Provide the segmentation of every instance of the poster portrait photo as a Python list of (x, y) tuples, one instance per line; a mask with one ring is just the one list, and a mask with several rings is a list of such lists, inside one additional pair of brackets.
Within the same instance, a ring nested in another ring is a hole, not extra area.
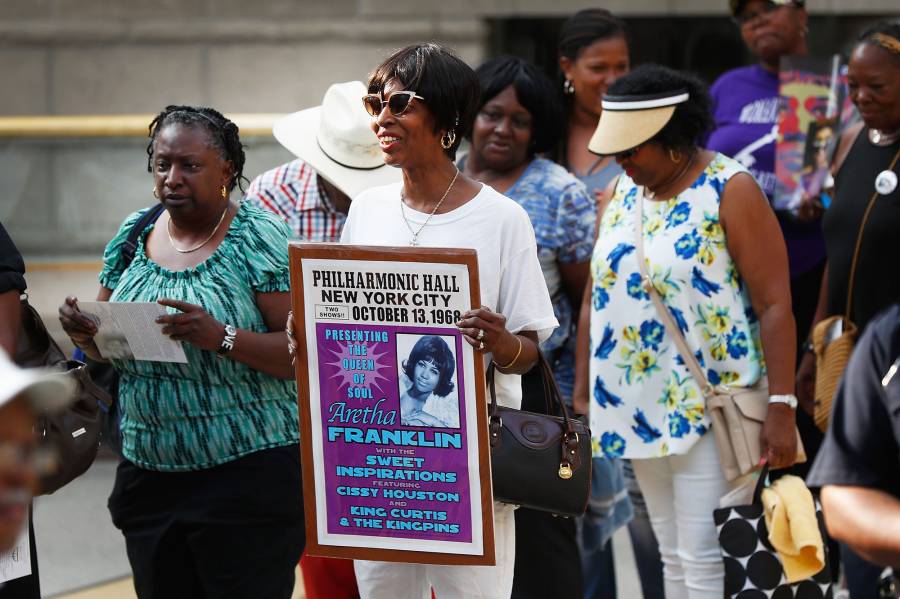
[(404, 334), (397, 334), (397, 361), (399, 372), (399, 395), (401, 424), (407, 426), (446, 428), (459, 428), (459, 403), (457, 385), (457, 358), (455, 350), (456, 339), (451, 336)]

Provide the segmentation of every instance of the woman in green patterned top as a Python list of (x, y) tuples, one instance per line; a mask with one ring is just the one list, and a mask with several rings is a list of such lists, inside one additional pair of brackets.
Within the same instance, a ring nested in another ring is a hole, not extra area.
[[(282, 341), (289, 305), (286, 225), (272, 215), (250, 205), (230, 202), (229, 193), (242, 178), (244, 154), (236, 125), (212, 109), (170, 105), (151, 122), (148, 169), (154, 176), (154, 193), (165, 210), (140, 233), (133, 261), (127, 265), (121, 247), (144, 211), (129, 215), (105, 250), (98, 301), (157, 302), (170, 308), (158, 321), (164, 334), (183, 343), (187, 364), (117, 359), (110, 360), (120, 375), (119, 401), (123, 456), (109, 504), (114, 523), (123, 531), (140, 599), (168, 597), (291, 597), (294, 568), (303, 550), (304, 532), (296, 402), (291, 361)], [(93, 359), (103, 360), (94, 341), (97, 326), (78, 309), (77, 299), (70, 296), (60, 308), (61, 323), (75, 344)]]

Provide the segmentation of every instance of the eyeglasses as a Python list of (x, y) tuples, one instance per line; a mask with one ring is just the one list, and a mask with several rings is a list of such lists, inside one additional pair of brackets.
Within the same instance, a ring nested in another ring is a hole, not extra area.
[(372, 116), (379, 116), (381, 113), (386, 103), (390, 111), (393, 116), (402, 116), (408, 109), (411, 103), (414, 98), (424, 101), (424, 98), (411, 91), (395, 91), (385, 101), (379, 94), (370, 94), (363, 96), (362, 100), (367, 112)]
[(614, 154), (612, 156), (614, 160), (624, 160), (628, 159), (632, 157), (639, 151), (642, 146), (642, 144), (634, 147)]
[(760, 9), (754, 12), (745, 11), (740, 14), (735, 16), (733, 20), (739, 27), (743, 27), (755, 22), (764, 15), (768, 15), (787, 5), (783, 3), (777, 3), (772, 1), (762, 2)]

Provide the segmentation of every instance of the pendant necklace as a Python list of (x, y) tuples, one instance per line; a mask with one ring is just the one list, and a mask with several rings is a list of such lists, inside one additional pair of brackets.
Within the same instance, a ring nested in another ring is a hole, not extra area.
[(177, 247), (172, 236), (171, 227), (171, 216), (167, 222), (167, 235), (171, 247), (180, 253), (190, 253), (198, 250), (204, 246), (214, 237), (222, 223), (228, 211), (229, 206), (226, 202), (226, 206), (215, 227), (210, 235), (201, 243), (189, 249), (182, 249)]
[(895, 132), (888, 133), (881, 130), (869, 128), (868, 133), (868, 139), (873, 145), (880, 146), (887, 146), (891, 145), (899, 139), (900, 139), (900, 129), (893, 131)]
[[(894, 192), (898, 186), (898, 176), (893, 170), (900, 155), (899, 149), (893, 160), (888, 168), (877, 174), (875, 181), (875, 189), (878, 194), (885, 196)], [(870, 128), (868, 131), (868, 139), (874, 146), (885, 147), (895, 144), (900, 137), (900, 128), (891, 133), (886, 133), (880, 130)]]
[(441, 205), (451, 190), (460, 173), (458, 168), (448, 187), (422, 225), (417, 230), (413, 230), (409, 220), (405, 213), (404, 203), (405, 195), (401, 187), (401, 203), (400, 201), (401, 214), (407, 227), (412, 235), (410, 242), (410, 246), (418, 246), (418, 236), (429, 222)]

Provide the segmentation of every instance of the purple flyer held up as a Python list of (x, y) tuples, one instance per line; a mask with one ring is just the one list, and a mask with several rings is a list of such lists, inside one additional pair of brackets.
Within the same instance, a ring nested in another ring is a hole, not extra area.
[[(391, 260), (301, 257), (298, 278), (302, 283), (302, 331), (305, 359), (308, 392), (300, 385), (305, 500), (311, 553), (368, 559), (437, 563), (492, 563), (494, 544), (486, 541), (485, 515), (491, 516), (492, 504), (483, 500), (490, 486), (486, 455), (479, 431), (479, 411), (485, 412), (482, 371), (471, 348), (463, 339), (455, 324), (471, 305), (473, 287), (468, 263), (440, 263), (442, 250), (428, 250), (436, 253), (434, 262)], [(384, 250), (355, 250), (362, 258), (382, 256)], [(418, 249), (415, 260), (424, 258)]]

